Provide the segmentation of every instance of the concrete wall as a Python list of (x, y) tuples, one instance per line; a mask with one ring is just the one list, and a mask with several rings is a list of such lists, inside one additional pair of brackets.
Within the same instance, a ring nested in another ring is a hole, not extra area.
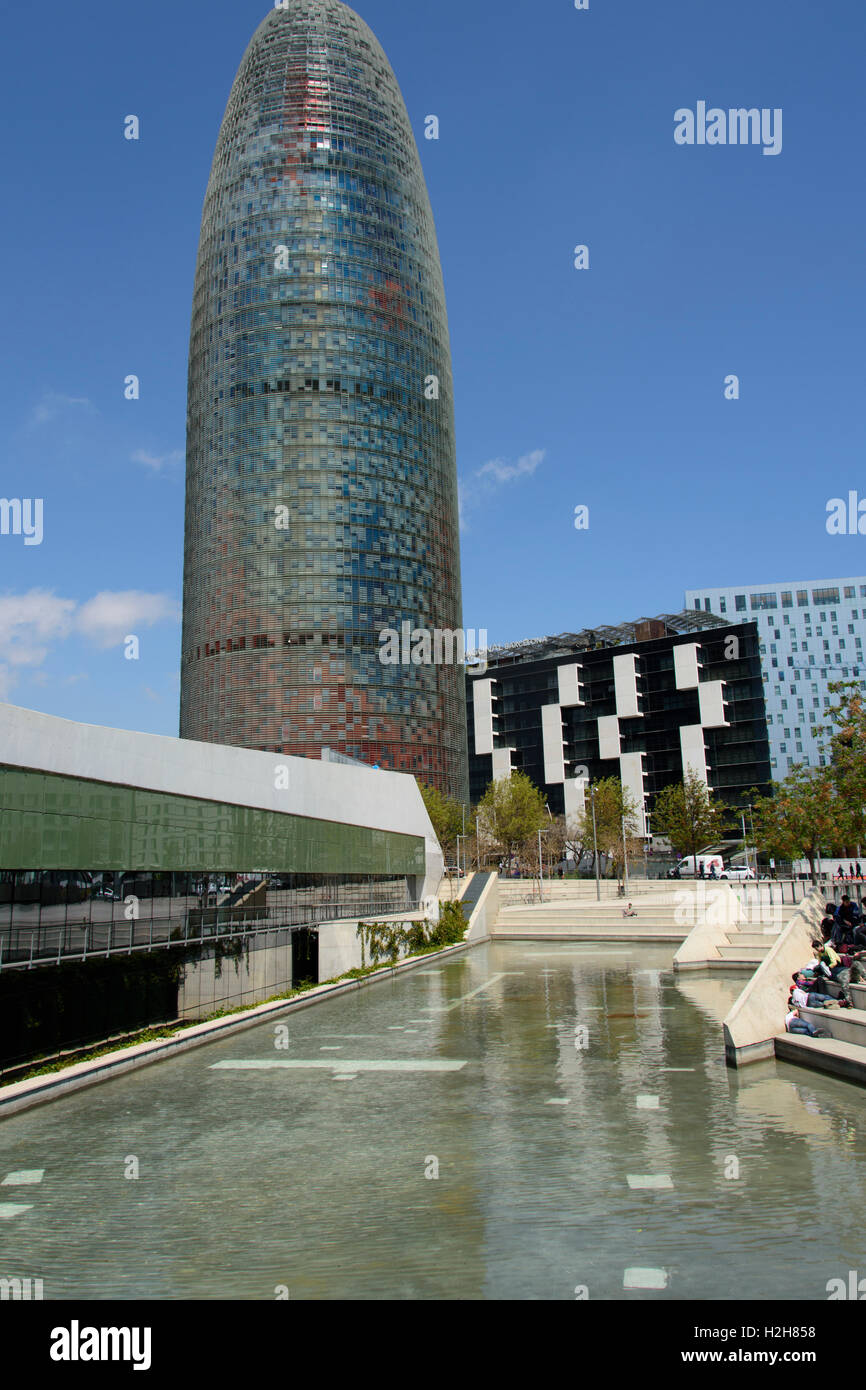
[(694, 882), (689, 889), (677, 893), (674, 917), (677, 924), (691, 927), (688, 935), (674, 957), (673, 968), (677, 971), (702, 968), (709, 962), (723, 960), (718, 947), (730, 945), (725, 930), (740, 923), (745, 914), (739, 897), (730, 882), (717, 883)]
[(775, 1056), (774, 1037), (783, 1031), (792, 972), (803, 966), (812, 955), (810, 940), (820, 934), (819, 925), (823, 915), (824, 896), (822, 890), (816, 888), (795, 910), (789, 922), (737, 1000), (724, 1022), (725, 1053), (728, 1064), (734, 1067)]
[(469, 927), (465, 936), (465, 941), (475, 943), (489, 938), (498, 918), (500, 902), (498, 874), (493, 872), (469, 919)]
[(319, 951), (319, 982), (326, 981), (335, 978), (351, 969), (361, 968), (361, 942), (357, 935), (358, 920), (354, 919), (320, 923), (318, 927)]
[(218, 965), (216, 943), (202, 946), (199, 959), (185, 962), (183, 980), (178, 990), (178, 1017), (197, 1018), (223, 1009), (256, 1004), (292, 987), (292, 959), (291, 932), (286, 928), (245, 938), (239, 959), (223, 954)]

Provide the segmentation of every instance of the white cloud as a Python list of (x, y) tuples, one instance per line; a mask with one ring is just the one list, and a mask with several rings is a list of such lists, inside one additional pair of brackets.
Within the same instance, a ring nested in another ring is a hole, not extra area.
[(149, 468), (156, 473), (183, 462), (185, 458), (184, 450), (173, 450), (161, 455), (152, 454), (144, 450), (137, 450), (130, 456), (132, 461)]
[(97, 645), (104, 648), (121, 643), (128, 634), (134, 634), (138, 628), (152, 626), (156, 623), (168, 620), (179, 621), (180, 614), (179, 605), (167, 595), (151, 594), (137, 591), (115, 592), (103, 591), (82, 605), (76, 616), (75, 627)]
[(458, 483), (458, 503), (461, 530), (467, 530), (467, 512), (501, 486), (533, 475), (546, 456), (546, 450), (536, 449), (520, 457), (514, 464), (500, 458), (490, 460), (474, 471), (464, 483)]
[(545, 457), (545, 450), (535, 450), (518, 459), (515, 464), (510, 464), (501, 458), (489, 461), (476, 471), (475, 477), (484, 479), (491, 478), (495, 484), (503, 484), (524, 476), (532, 476)]
[(31, 413), (29, 423), (32, 427), (44, 424), (54, 419), (62, 412), (74, 407), (80, 407), (89, 410), (94, 409), (91, 401), (87, 398), (74, 397), (61, 393), (50, 391), (45, 391)]
[[(38, 684), (46, 684), (46, 673), (38, 669), (61, 641), (76, 633), (102, 649), (121, 644), (127, 634), (163, 621), (180, 621), (179, 604), (169, 596), (136, 591), (118, 592), (103, 591), (82, 604), (44, 590), (35, 589), (20, 595), (0, 594), (0, 699), (8, 699), (11, 691), (19, 682), (21, 668), (32, 667), (31, 679)], [(87, 678), (86, 674), (67, 676), (64, 683), (71, 684)]]

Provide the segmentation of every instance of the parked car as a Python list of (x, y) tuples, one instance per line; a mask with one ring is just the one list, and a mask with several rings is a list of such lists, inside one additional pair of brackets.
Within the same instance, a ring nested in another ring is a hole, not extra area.
[(741, 880), (751, 880), (755, 879), (755, 871), (750, 866), (740, 865), (729, 865), (725, 867), (720, 876), (722, 879)]

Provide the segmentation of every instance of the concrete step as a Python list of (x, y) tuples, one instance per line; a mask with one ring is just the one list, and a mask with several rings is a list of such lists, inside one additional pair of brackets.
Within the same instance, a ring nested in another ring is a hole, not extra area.
[[(527, 904), (522, 907), (500, 908), (500, 918), (504, 920), (520, 919), (559, 922), (581, 921), (615, 922), (622, 919), (624, 908), (619, 908), (613, 911), (593, 910), (582, 908), (551, 908), (545, 905), (535, 905)], [(636, 920), (676, 922), (677, 915), (674, 909), (662, 910), (636, 907)]]
[(734, 930), (728, 928), (725, 932), (729, 944), (736, 946), (751, 947), (760, 947), (765, 953), (769, 951), (773, 943), (773, 936), (760, 933)]
[(815, 1026), (828, 1032), (833, 1039), (864, 1048), (863, 1056), (866, 1063), (866, 1011), (855, 1008), (851, 1009), (841, 1009), (837, 1008), (825, 1009), (801, 1007), (800, 1016)]
[(720, 958), (724, 960), (736, 959), (759, 964), (765, 958), (768, 948), (764, 946), (731, 946), (718, 946)]
[(857, 1009), (866, 1009), (866, 984), (851, 983), (850, 987), (851, 999)]
[(610, 929), (570, 927), (553, 928), (516, 926), (503, 928), (500, 924), (491, 930), (491, 938), (495, 940), (534, 941), (584, 941), (601, 945), (618, 942), (642, 942), (661, 943), (679, 947), (687, 933), (683, 928), (670, 929), (652, 928), (640, 930), (624, 925)]
[(774, 1038), (775, 1055), (778, 1059), (824, 1071), (842, 1078), (866, 1085), (866, 1051), (863, 1047), (833, 1038), (819, 1039), (797, 1034), (781, 1033)]

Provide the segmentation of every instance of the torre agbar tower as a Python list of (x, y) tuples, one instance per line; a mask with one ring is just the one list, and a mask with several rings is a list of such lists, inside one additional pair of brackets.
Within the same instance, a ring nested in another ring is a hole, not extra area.
[(384, 644), (384, 631), (455, 631), (461, 627), (459, 537), (451, 364), (444, 291), (433, 219), (414, 137), (399, 87), (382, 49), (367, 25), (340, 0), (292, 0), (270, 12), (255, 32), (232, 87), (205, 195), (195, 281), (189, 358), (181, 709), (181, 737), (315, 758), (323, 747), (390, 769), (408, 771), (464, 800), (468, 794), (464, 677), (450, 638), (433, 644), (439, 662), (402, 660), (428, 656), (421, 641)]

